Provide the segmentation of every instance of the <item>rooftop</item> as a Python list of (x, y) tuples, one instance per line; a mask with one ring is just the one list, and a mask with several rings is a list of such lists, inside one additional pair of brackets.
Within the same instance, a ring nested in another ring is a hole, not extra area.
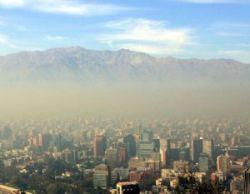
[(120, 182), (116, 184), (120, 186), (132, 185), (136, 185), (139, 184), (135, 181), (131, 182)]

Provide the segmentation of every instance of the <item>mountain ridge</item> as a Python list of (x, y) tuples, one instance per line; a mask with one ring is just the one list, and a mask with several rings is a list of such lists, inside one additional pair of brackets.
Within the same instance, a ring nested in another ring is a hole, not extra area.
[(51, 48), (43, 50), (39, 50), (23, 51), (13, 53), (2, 55), (0, 55), (0, 57), (5, 57), (17, 55), (23, 54), (40, 53), (53, 51), (70, 50), (80, 50), (96, 52), (128, 52), (133, 53), (146, 55), (153, 58), (162, 59), (171, 59), (187, 61), (191, 60), (200, 61), (209, 61), (220, 60), (224, 61), (235, 62), (239, 63), (246, 64), (250, 65), (250, 63), (241, 62), (237, 60), (228, 58), (211, 58), (207, 59), (199, 58), (179, 58), (170, 56), (160, 57), (155, 57), (147, 53), (143, 52), (135, 51), (128, 49), (124, 49), (124, 48), (117, 50), (105, 50), (89, 49), (79, 46), (73, 46), (71, 47), (59, 47)]
[(17, 53), (0, 56), (0, 81), (9, 83), (28, 82), (50, 82), (54, 81), (63, 82), (67, 82), (72, 81), (86, 83), (84, 82), (107, 81), (148, 81), (167, 82), (171, 81), (190, 82), (196, 81), (233, 82), (250, 82), (250, 64), (242, 63), (232, 59), (200, 59), (196, 58), (188, 59), (180, 59), (172, 57), (154, 57), (145, 53), (132, 51), (127, 49), (121, 49), (116, 51), (104, 50), (90, 50), (78, 46), (72, 47), (54, 48), (42, 51), (24, 51)]

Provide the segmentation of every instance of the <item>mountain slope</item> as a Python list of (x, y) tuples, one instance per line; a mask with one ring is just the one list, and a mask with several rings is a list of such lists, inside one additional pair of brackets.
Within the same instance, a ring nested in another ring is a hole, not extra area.
[(43, 51), (23, 52), (0, 57), (0, 82), (14, 83), (25, 82), (29, 82), (33, 83), (38, 82), (83, 82), (110, 81), (183, 81), (201, 81), (250, 82), (250, 65), (241, 63), (236, 61), (223, 59), (207, 60), (192, 59), (184, 60), (173, 58), (155, 58), (146, 54), (122, 49), (118, 51), (97, 51), (89, 50), (79, 47), (72, 47), (68, 48), (59, 48)]

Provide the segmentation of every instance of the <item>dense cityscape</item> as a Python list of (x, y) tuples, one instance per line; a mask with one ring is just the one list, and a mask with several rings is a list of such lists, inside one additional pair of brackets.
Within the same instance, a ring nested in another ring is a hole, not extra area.
[(109, 193), (113, 194), (138, 193), (148, 194), (197, 193), (230, 193), (234, 194), (249, 193), (249, 177), (250, 157), (250, 120), (202, 119), (198, 118), (180, 119), (167, 119), (147, 121), (137, 120), (115, 119), (77, 118), (70, 120), (20, 120), (0, 122), (0, 129), (1, 146), (0, 191), (4, 193), (15, 188), (17, 192), (30, 193), (67, 194), (102, 194)]
[(0, 194), (250, 194), (250, 0), (0, 0)]

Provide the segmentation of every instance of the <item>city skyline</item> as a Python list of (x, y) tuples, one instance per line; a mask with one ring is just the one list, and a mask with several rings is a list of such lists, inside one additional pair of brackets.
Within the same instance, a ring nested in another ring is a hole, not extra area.
[(194, 193), (199, 194), (205, 193), (212, 194), (244, 194), (249, 194), (249, 180), (250, 154), (249, 135), (250, 120), (194, 118), (189, 117), (185, 119), (149, 119), (145, 120), (100, 118), (77, 117), (75, 118), (36, 120), (31, 119), (23, 120), (0, 121), (0, 141), (1, 145), (0, 156), (0, 192), (11, 194), (11, 190), (19, 194), (27, 193), (56, 194), (62, 194), (66, 192), (70, 194), (156, 194)]

